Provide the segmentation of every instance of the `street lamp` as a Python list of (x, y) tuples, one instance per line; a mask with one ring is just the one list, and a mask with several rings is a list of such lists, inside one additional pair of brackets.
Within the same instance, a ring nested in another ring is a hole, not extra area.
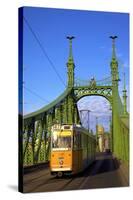
[(81, 122), (83, 118), (82, 114), (83, 112), (87, 112), (88, 118), (88, 132), (90, 128), (90, 125), (89, 114), (91, 111), (87, 109), (82, 109), (81, 111), (80, 109), (81, 120)]

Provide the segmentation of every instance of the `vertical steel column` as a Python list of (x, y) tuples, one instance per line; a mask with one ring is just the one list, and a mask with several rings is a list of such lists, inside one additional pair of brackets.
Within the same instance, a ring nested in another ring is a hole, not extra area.
[(71, 95), (71, 93), (68, 97), (68, 122), (69, 124), (73, 124), (74, 122), (74, 101)]
[(47, 129), (48, 138), (46, 146), (46, 160), (49, 160), (50, 148), (51, 140), (50, 142), (51, 134), (51, 128), (53, 124), (52, 111), (49, 111), (47, 114), (47, 126), (48, 124)]
[[(25, 140), (27, 141), (24, 141), (23, 150), (23, 160), (26, 161), (27, 164), (27, 155), (26, 155), (28, 151), (29, 140), (30, 136), (30, 130), (31, 132), (30, 128), (30, 124), (28, 124), (27, 123), (26, 128), (25, 132), (26, 130), (26, 135)], [(23, 139), (24, 139), (24, 138), (23, 137)]]
[(66, 97), (63, 103), (63, 108), (62, 113), (63, 119), (62, 120), (64, 124), (67, 124), (68, 121), (67, 116), (68, 108), (67, 103), (67, 99)]
[(43, 131), (42, 126), (42, 120), (38, 120), (36, 126), (35, 136), (34, 141), (34, 163), (37, 163), (38, 161), (39, 152), (41, 144)]

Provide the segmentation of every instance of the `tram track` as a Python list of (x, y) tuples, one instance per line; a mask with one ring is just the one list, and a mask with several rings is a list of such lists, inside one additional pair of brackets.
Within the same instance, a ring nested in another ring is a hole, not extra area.
[(24, 185), (24, 190), (26, 193), (29, 192), (33, 192), (39, 187), (42, 185), (44, 185), (48, 183), (51, 179), (54, 179), (54, 177), (49, 177), (50, 173), (46, 173), (44, 176), (42, 173), (42, 175), (35, 179), (31, 181), (26, 182)]
[(87, 169), (82, 172), (81, 173), (69, 176), (65, 175), (61, 178), (58, 178), (50, 175), (49, 169), (43, 169), (39, 170), (36, 174), (34, 173), (30, 173), (29, 176), (26, 173), (26, 178), (24, 184), (24, 192), (28, 193), (29, 192), (40, 192), (61, 191), (66, 191), (70, 190), (95, 188), (110, 187), (118, 187), (122, 186), (122, 185), (119, 175), (121, 174), (118, 172), (119, 166), (117, 166), (116, 167), (114, 158), (110, 155), (102, 154), (102, 155), (97, 157), (97, 158)]
[[(45, 188), (41, 191), (59, 191), (66, 190), (81, 189), (80, 185), (82, 185), (85, 181), (87, 177), (85, 176), (90, 176), (96, 173), (97, 170), (100, 166), (102, 161), (98, 161), (96, 160), (86, 169), (82, 172), (78, 174), (73, 175), (68, 177), (69, 176), (64, 176), (61, 178), (53, 177), (49, 177), (50, 173), (48, 172), (44, 175), (41, 175), (40, 173), (39, 177), (37, 177), (33, 179), (31, 179), (24, 183), (25, 191), (26, 192), (38, 192), (42, 189), (40, 188)], [(33, 186), (34, 185), (35, 186), (27, 189), (27, 186), (30, 185), (31, 181)], [(45, 179), (42, 180), (42, 178), (45, 176)], [(55, 186), (56, 187), (52, 187), (53, 183)]]
[(46, 172), (48, 173), (44, 173), (42, 176), (42, 174), (38, 176), (31, 179), (30, 177), (29, 180), (25, 180), (25, 178), (23, 182), (24, 184), (25, 185), (26, 185), (30, 183), (31, 182), (32, 182), (36, 181), (44, 176), (44, 177), (49, 174), (50, 174), (50, 172)]
[(95, 160), (97, 161), (93, 161), (95, 162), (90, 165), (92, 166), (90, 166), (82, 172), (81, 173), (74, 176), (72, 180), (69, 185), (67, 183), (66, 187), (63, 188), (63, 190), (71, 190), (80, 189), (84, 189), (84, 186), (89, 179), (96, 174), (97, 174), (98, 171), (101, 166), (102, 166), (103, 162), (102, 160)]

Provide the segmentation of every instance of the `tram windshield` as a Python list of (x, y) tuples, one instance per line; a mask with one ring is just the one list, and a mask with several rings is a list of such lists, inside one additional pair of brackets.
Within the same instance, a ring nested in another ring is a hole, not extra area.
[(52, 135), (52, 146), (53, 150), (54, 148), (56, 149), (60, 149), (58, 148), (65, 150), (69, 149), (70, 147), (71, 149), (71, 136), (70, 132), (66, 132), (68, 133), (58, 131), (54, 131)]

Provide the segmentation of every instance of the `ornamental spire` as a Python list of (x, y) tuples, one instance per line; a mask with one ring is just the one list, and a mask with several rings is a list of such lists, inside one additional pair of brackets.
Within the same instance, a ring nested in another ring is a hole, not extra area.
[(72, 48), (72, 40), (76, 37), (72, 36), (71, 37), (69, 36), (65, 37), (69, 40), (69, 56), (68, 61), (73, 61)]
[(118, 66), (118, 62), (116, 57), (115, 46), (115, 39), (119, 37), (116, 36), (110, 36), (110, 37), (112, 40), (112, 58), (110, 64), (111, 68), (112, 82), (113, 85), (118, 87), (118, 81), (120, 80), (119, 77)]
[(115, 44), (115, 39), (119, 37), (115, 36), (110, 36), (110, 37), (112, 40), (112, 59), (116, 59), (116, 55)]
[(126, 90), (126, 86), (125, 75), (125, 71), (123, 75), (124, 75), (124, 90)]
[(68, 78), (68, 87), (71, 88), (74, 86), (74, 69), (75, 67), (73, 59), (72, 50), (72, 39), (76, 38), (72, 36), (70, 37), (71, 36), (67, 36), (67, 38), (69, 41), (69, 56), (67, 64), (67, 68), (68, 72), (67, 70)]

